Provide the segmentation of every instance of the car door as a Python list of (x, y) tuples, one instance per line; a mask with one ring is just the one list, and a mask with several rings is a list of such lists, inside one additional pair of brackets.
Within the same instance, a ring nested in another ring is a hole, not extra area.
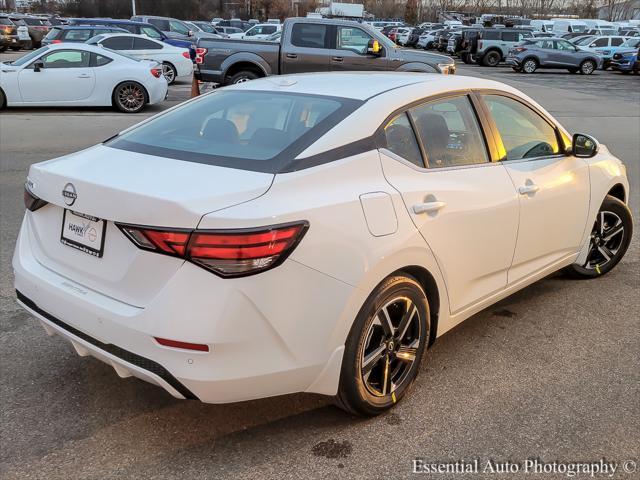
[(508, 278), (510, 284), (517, 282), (567, 258), (579, 251), (587, 221), (590, 198), (590, 181), (588, 165), (585, 160), (564, 153), (568, 142), (554, 124), (532, 106), (525, 104), (523, 100), (500, 93), (481, 94), (489, 118), (494, 122), (496, 142), (503, 158), (502, 163), (511, 178), (518, 193), (520, 205), (520, 215), (517, 244)]
[(554, 55), (557, 66), (574, 67), (578, 67), (582, 59), (576, 54), (577, 48), (567, 40), (554, 40)]
[[(18, 84), (23, 102), (43, 103), (78, 102), (88, 98), (92, 95), (95, 87), (95, 74), (90, 62), (91, 57), (90, 52), (73, 49), (57, 50), (39, 57), (18, 73)], [(43, 68), (36, 69), (35, 65), (38, 61), (43, 63)]]
[(280, 73), (285, 74), (326, 71), (330, 70), (329, 56), (330, 34), (332, 27), (326, 24), (321, 24), (301, 22), (292, 24), (289, 40), (284, 42), (281, 54), (281, 64)]
[(519, 210), (518, 199), (513, 184), (503, 165), (492, 161), (470, 95), (458, 94), (453, 96), (432, 100), (403, 112), (388, 122), (384, 129), (386, 146), (379, 150), (385, 177), (401, 194), (413, 221), (434, 254), (445, 280), (452, 315), (460, 312), (505, 288), (516, 243)]
[(373, 55), (368, 53), (368, 48), (370, 41), (374, 39), (369, 33), (360, 28), (351, 26), (337, 26), (335, 29), (335, 42), (330, 52), (330, 63), (332, 71), (352, 71), (369, 70), (374, 71), (387, 70), (389, 63), (388, 55), (390, 53), (381, 45), (382, 50), (381, 55)]

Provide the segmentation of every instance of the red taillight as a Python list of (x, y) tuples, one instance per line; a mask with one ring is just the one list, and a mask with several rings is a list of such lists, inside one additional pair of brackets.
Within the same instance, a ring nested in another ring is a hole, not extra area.
[(187, 59), (188, 59), (192, 58), (190, 57), (190, 53), (188, 51), (184, 51), (183, 53), (182, 51), (182, 56)]
[(54, 44), (58, 44), (63, 42), (60, 40), (54, 40), (50, 43)]
[(518, 52), (522, 52), (528, 50), (524, 47), (516, 47), (514, 50), (514, 51), (520, 53)]
[(209, 49), (197, 47), (196, 50), (195, 62), (196, 64), (200, 64), (204, 63), (204, 57), (208, 51), (208, 50)]
[(0, 25), (0, 30), (5, 30), (3, 31), (8, 32), (12, 30), (13, 28), (12, 26), (8, 25)]
[(202, 352), (209, 352), (209, 347), (205, 344), (198, 344), (167, 339), (156, 337), (153, 338), (161, 345), (169, 347), (182, 349), (191, 350)]
[(156, 78), (160, 78), (160, 77), (162, 74), (162, 70), (159, 68), (152, 68), (150, 71), (152, 75)]
[(32, 212), (37, 210), (48, 204), (48, 202), (39, 198), (29, 191), (29, 190), (25, 185), (23, 196), (25, 207)]
[(140, 248), (156, 252), (183, 258), (222, 277), (236, 277), (258, 273), (274, 267), (284, 261), (304, 235), (308, 227), (307, 221), (298, 223), (279, 225), (254, 229), (228, 230), (221, 231), (160, 229), (125, 225), (117, 225), (129, 239)]

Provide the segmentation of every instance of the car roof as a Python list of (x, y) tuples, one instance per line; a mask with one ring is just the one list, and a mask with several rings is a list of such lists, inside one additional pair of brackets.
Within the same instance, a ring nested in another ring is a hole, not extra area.
[(85, 23), (78, 25), (69, 25), (72, 26), (81, 26), (85, 25), (89, 27), (88, 22), (97, 22), (91, 24), (94, 25), (101, 26), (107, 24), (111, 25), (111, 24), (134, 25), (147, 26), (151, 25), (149, 23), (122, 19), (116, 19), (94, 18), (75, 18), (71, 21), (80, 21)]
[(118, 28), (116, 27), (111, 27), (107, 25), (60, 25), (52, 27), (64, 30), (77, 29), (94, 29), (97, 27), (104, 29), (107, 28)]
[(511, 88), (498, 82), (466, 76), (400, 72), (366, 72), (325, 73), (318, 72), (306, 74), (287, 75), (267, 77), (253, 81), (246, 85), (225, 87), (225, 89), (235, 89), (240, 88), (253, 90), (286, 92), (325, 96), (349, 98), (357, 100), (366, 100), (386, 92), (421, 83), (425, 97), (434, 94), (456, 90), (476, 88)]
[(131, 37), (135, 37), (154, 41), (163, 45), (171, 46), (170, 45), (158, 40), (149, 37), (149, 36), (141, 34), (136, 34), (128, 32), (118, 32), (114, 33), (105, 33), (97, 35), (103, 38), (122, 37), (126, 36)]

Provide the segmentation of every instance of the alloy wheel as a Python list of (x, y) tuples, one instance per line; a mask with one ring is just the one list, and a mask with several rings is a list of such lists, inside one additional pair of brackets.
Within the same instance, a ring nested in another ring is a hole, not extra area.
[(525, 62), (523, 66), (523, 70), (527, 73), (532, 73), (536, 71), (537, 65), (535, 61), (531, 59)]
[(360, 360), (360, 372), (363, 383), (371, 395), (381, 397), (391, 394), (403, 385), (408, 378), (410, 370), (417, 358), (417, 353), (420, 346), (420, 313), (413, 301), (403, 296), (392, 299), (377, 311), (366, 333)]
[(587, 75), (593, 73), (593, 72), (595, 68), (593, 62), (589, 61), (585, 61), (587, 62), (584, 62), (581, 68), (582, 73)]
[(117, 94), (118, 102), (122, 109), (128, 112), (134, 112), (140, 109), (144, 104), (145, 98), (145, 94), (141, 87), (133, 83), (126, 83), (120, 87)]
[(176, 75), (176, 73), (174, 69), (171, 65), (165, 63), (163, 64), (162, 65), (162, 72), (168, 84), (172, 84), (175, 79)]
[(624, 222), (616, 213), (609, 211), (601, 210), (598, 215), (590, 236), (588, 253), (583, 268), (590, 270), (595, 270), (599, 273), (600, 269), (605, 268), (610, 262), (616, 258), (624, 240)]

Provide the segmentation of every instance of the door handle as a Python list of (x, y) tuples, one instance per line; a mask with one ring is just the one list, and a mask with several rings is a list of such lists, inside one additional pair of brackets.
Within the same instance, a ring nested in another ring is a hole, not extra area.
[(434, 213), (440, 210), (446, 206), (446, 202), (437, 201), (428, 202), (417, 204), (412, 207), (414, 214), (430, 213)]
[(299, 57), (295, 54), (289, 53), (287, 55), (286, 53), (286, 58), (292, 59), (296, 59)]
[(339, 62), (343, 62), (343, 57), (337, 56), (335, 56), (331, 58), (332, 61)]
[(540, 190), (540, 187), (534, 184), (527, 184), (527, 185), (519, 187), (518, 192), (522, 195), (534, 194)]
[(87, 79), (92, 77), (91, 76), (86, 74), (82, 74), (84, 75), (80, 75), (76, 78), (86, 79), (85, 78)]

